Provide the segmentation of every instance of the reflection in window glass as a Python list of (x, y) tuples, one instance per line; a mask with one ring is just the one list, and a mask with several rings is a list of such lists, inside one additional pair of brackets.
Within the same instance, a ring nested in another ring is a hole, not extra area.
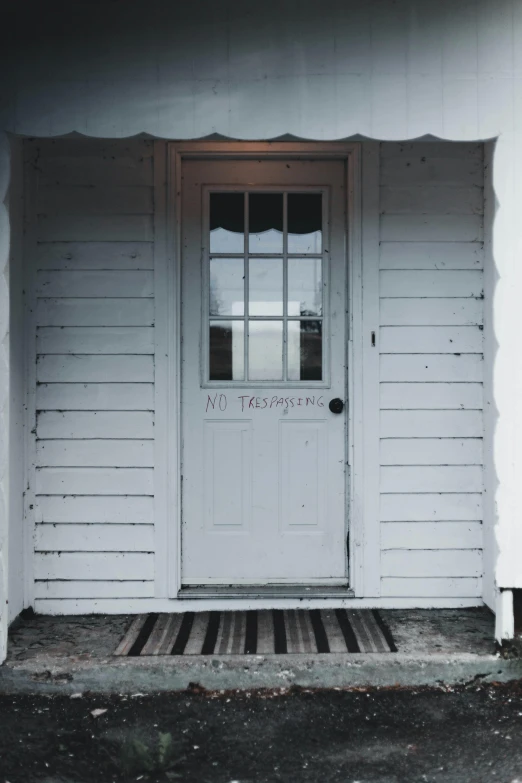
[(282, 253), (283, 247), (283, 193), (250, 193), (249, 198), (249, 253)]
[(210, 315), (244, 315), (244, 267), (242, 258), (211, 258), (210, 263)]
[(287, 352), (288, 360), (288, 381), (322, 381), (322, 321), (308, 320), (306, 321), (288, 321), (288, 330)]
[(257, 258), (249, 258), (249, 315), (254, 316), (283, 316), (283, 262), (281, 258), (271, 258), (267, 259)]
[(209, 328), (209, 381), (227, 381), (244, 379), (244, 321), (210, 321)]
[(283, 321), (249, 321), (249, 363), (248, 376), (251, 381), (278, 381), (283, 379), (283, 363), (282, 359), (283, 349)]
[(305, 316), (316, 315), (322, 315), (322, 258), (288, 258), (288, 314)]
[(289, 193), (287, 205), (288, 217), (288, 253), (322, 253), (322, 195), (318, 193)]
[(244, 193), (210, 193), (210, 213), (209, 217), (210, 231), (210, 253), (244, 253)]

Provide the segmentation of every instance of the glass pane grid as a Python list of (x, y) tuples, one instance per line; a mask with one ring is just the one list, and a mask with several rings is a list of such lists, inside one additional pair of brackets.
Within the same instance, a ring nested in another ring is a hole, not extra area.
[[(315, 382), (323, 380), (323, 317), (322, 194), (289, 192), (247, 192), (241, 193), (211, 193), (209, 280), (209, 380), (263, 382)], [(213, 206), (212, 201), (232, 196)]]

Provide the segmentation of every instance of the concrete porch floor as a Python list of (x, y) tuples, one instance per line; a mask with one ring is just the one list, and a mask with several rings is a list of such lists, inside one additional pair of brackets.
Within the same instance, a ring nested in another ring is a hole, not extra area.
[(500, 656), (493, 641), (494, 617), (487, 608), (450, 610), (381, 610), (381, 614), (393, 635), (398, 652), (383, 654), (351, 654), (204, 656), (164, 656), (132, 658), (114, 658), (113, 653), (133, 618), (127, 615), (51, 616), (24, 615), (11, 626), (7, 661), (0, 668), (0, 693), (68, 693), (81, 692), (148, 693), (186, 689), (192, 683), (210, 690), (304, 687), (332, 687), (413, 686), (493, 681), (502, 682), (522, 678), (522, 658)]

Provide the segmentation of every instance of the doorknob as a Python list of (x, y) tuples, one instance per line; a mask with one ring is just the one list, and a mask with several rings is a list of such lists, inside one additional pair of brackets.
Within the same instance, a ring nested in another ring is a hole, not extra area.
[(329, 408), (332, 413), (338, 414), (342, 413), (344, 407), (344, 403), (342, 399), (338, 398), (333, 398), (329, 404)]

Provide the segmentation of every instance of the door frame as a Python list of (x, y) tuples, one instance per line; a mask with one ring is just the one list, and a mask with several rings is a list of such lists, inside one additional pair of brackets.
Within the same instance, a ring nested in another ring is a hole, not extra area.
[(379, 143), (251, 142), (155, 142), (154, 174), (155, 188), (155, 291), (156, 330), (155, 401), (156, 406), (155, 435), (155, 597), (177, 598), (181, 585), (181, 367), (181, 199), (183, 160), (190, 159), (304, 158), (342, 160), (346, 165), (346, 196), (345, 207), (347, 231), (346, 259), (348, 288), (347, 347), (348, 432), (346, 505), (349, 515), (349, 563), (350, 585), (355, 597), (378, 597), (380, 593), (379, 476), (379, 352), (378, 348), (379, 304), (378, 276), (379, 240)]

